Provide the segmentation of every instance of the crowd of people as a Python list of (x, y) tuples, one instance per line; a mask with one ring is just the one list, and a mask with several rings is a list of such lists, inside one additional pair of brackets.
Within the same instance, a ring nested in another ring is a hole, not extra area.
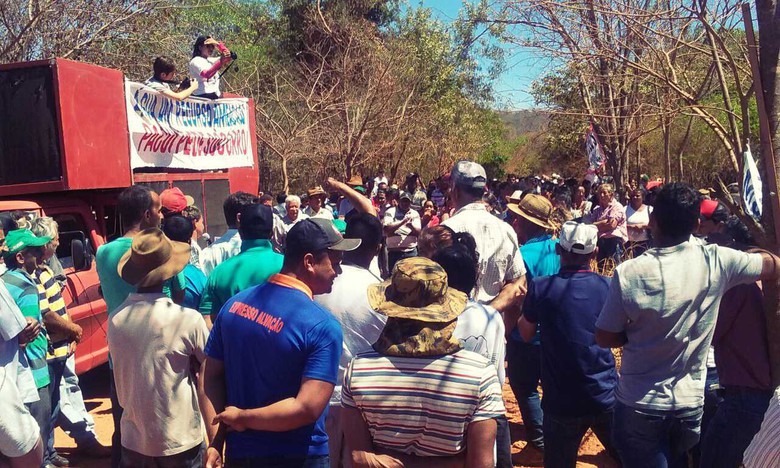
[[(626, 467), (767, 467), (780, 465), (780, 392), (772, 387), (760, 281), (778, 279), (780, 257), (751, 247), (749, 231), (712, 194), (681, 183), (663, 183), (644, 177), (619, 194), (609, 180), (580, 182), (555, 176), (489, 180), (481, 165), (463, 160), (427, 185), (413, 172), (396, 185), (380, 170), (374, 178), (329, 179), (299, 195), (232, 193), (222, 204), (228, 230), (206, 247), (203, 213), (178, 187), (157, 193), (142, 185), (129, 186), (117, 198), (124, 235), (98, 248), (95, 261), (107, 309), (111, 400), (114, 431), (110, 452), (112, 466), (222, 467), (435, 466), (510, 467), (512, 442), (502, 388), (507, 380), (521, 411), (527, 441), (549, 467), (575, 467), (583, 435), (591, 428), (611, 458)], [(57, 226), (51, 218), (3, 217), (1, 312), (0, 462), (16, 466), (69, 466), (53, 447), (53, 429), (58, 424), (99, 457), (109, 450), (95, 439), (73, 370), (73, 352), (83, 333), (65, 308), (56, 257)], [(611, 348), (621, 348), (619, 366)]]

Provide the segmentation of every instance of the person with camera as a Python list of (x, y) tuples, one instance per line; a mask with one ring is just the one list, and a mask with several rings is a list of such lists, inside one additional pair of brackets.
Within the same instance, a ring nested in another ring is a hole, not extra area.
[[(199, 36), (194, 44), (192, 58), (189, 63), (189, 72), (191, 76), (197, 83), (197, 88), (193, 94), (195, 96), (210, 99), (217, 99), (221, 97), (221, 92), (219, 88), (220, 80), (220, 76), (219, 72), (222, 67), (229, 64), (233, 60), (237, 58), (236, 54), (231, 52), (223, 43), (217, 41), (209, 36)], [(219, 57), (212, 57), (215, 47), (219, 52)]]
[[(188, 79), (183, 81), (181, 86), (176, 79), (176, 66), (171, 58), (163, 56), (157, 56), (153, 63), (153, 69), (154, 75), (143, 84), (170, 98), (177, 100), (183, 100), (190, 96), (198, 87), (198, 82), (192, 82), (186, 87)], [(174, 91), (175, 86), (178, 90)]]

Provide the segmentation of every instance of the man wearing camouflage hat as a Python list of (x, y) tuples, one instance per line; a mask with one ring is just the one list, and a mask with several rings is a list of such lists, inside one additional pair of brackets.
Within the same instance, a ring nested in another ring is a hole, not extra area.
[(355, 356), (346, 372), (342, 392), (344, 440), (347, 446), (346, 459), (360, 460), (371, 466), (375, 462), (393, 466), (434, 456), (437, 463), (465, 454), (466, 466), (494, 466), (493, 451), (496, 434), (496, 419), (505, 413), (496, 367), (482, 355), (463, 349), (459, 340), (453, 337), (458, 317), (464, 310), (467, 299), (466, 294), (448, 286), (447, 274), (441, 266), (427, 258), (415, 257), (399, 261), (390, 280), (370, 286), (368, 290), (368, 302), (376, 312), (387, 316), (387, 322), (372, 351)]

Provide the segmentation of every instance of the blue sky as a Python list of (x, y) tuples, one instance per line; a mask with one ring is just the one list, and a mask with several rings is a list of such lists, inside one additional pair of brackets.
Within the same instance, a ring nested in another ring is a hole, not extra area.
[[(500, 44), (506, 51), (506, 69), (494, 84), (497, 108), (513, 110), (518, 109), (525, 109), (534, 107), (534, 101), (529, 92), (532, 82), (539, 77), (547, 68), (549, 61), (536, 55), (531, 51), (514, 45)], [(411, 7), (416, 7), (422, 3), (423, 7), (431, 9), (434, 17), (445, 23), (450, 23), (457, 19), (459, 11), (466, 0), (408, 0)]]

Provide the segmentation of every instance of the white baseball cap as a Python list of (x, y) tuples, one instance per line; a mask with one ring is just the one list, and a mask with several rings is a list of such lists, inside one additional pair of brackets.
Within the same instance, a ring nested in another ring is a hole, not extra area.
[(455, 164), (451, 172), (451, 180), (453, 184), (464, 187), (481, 188), (485, 187), (487, 179), (485, 170), (480, 164), (470, 161), (462, 160)]
[(579, 223), (572, 221), (567, 221), (561, 227), (559, 238), (559, 244), (565, 250), (572, 253), (586, 255), (592, 253), (596, 248), (598, 237), (598, 228), (594, 225)]

